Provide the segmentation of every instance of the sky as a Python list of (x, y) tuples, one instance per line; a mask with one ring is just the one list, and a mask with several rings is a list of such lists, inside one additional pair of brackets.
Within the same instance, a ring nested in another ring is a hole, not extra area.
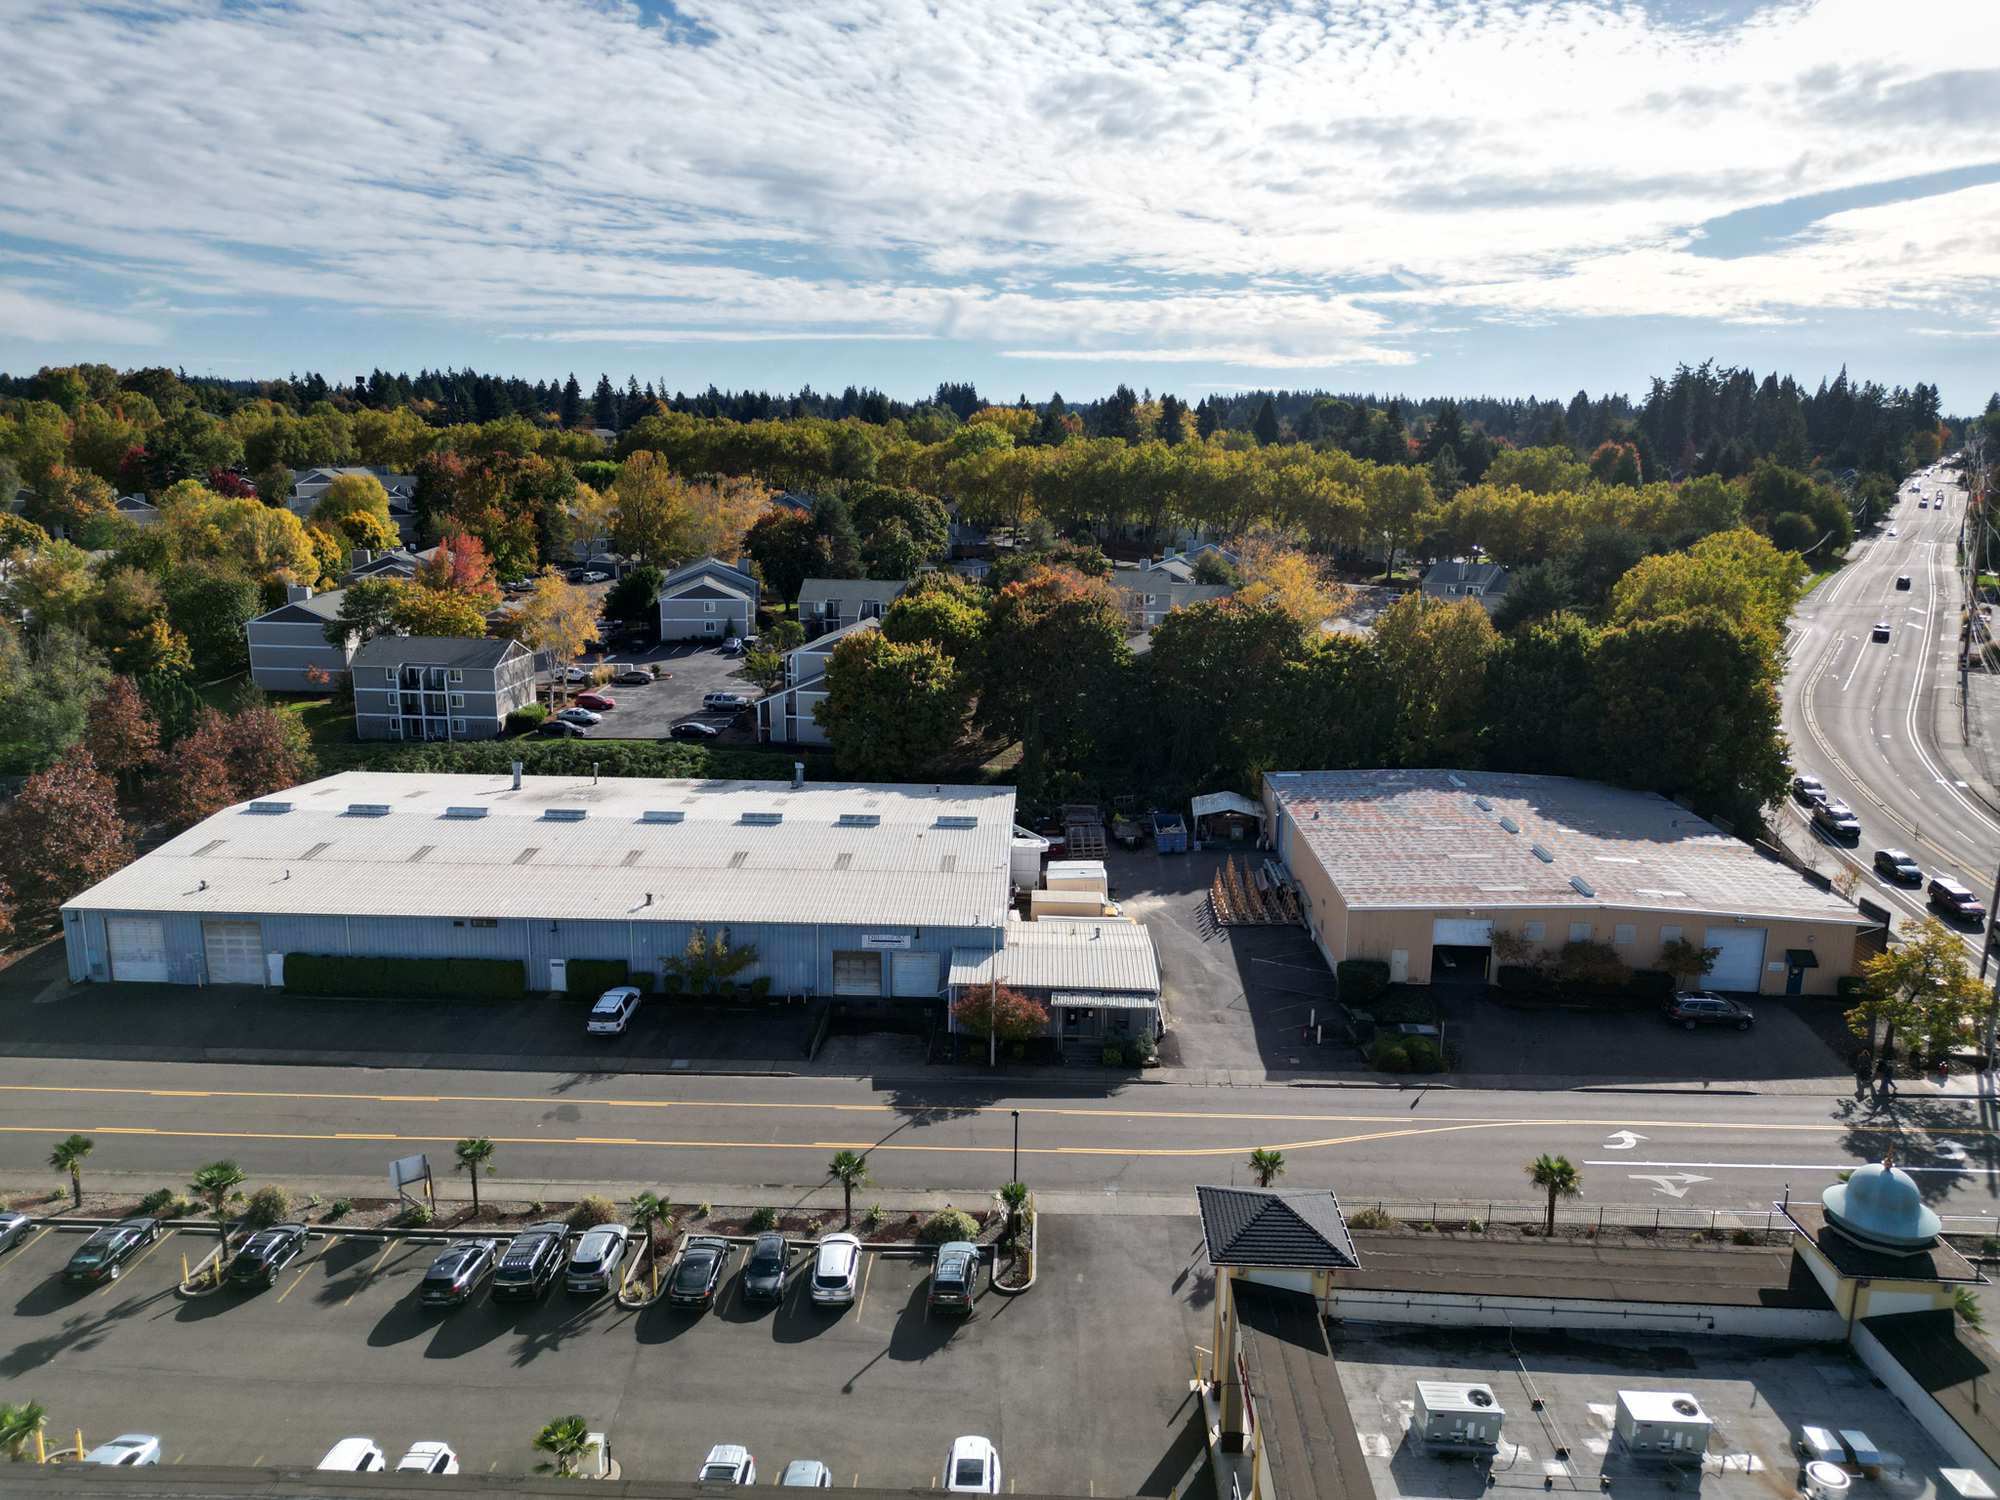
[(0, 371), (87, 360), (240, 377), (450, 366), (592, 383), (600, 371), (676, 389), (876, 386), (903, 398), (968, 378), (992, 399), (1099, 396), (1120, 382), (1187, 395), (1277, 385), (1420, 395), (1644, 393), (1647, 377), (1707, 358), (1819, 380), (1841, 367), (1887, 384), (1938, 383), (1948, 411), (1978, 410), (2000, 383), (2000, 5), (1990, 0), (1237, 0), (284, 0), (0, 0)]

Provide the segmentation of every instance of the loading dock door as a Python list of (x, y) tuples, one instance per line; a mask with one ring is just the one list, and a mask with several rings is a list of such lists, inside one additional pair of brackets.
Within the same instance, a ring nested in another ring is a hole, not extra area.
[(882, 969), (881, 954), (872, 951), (848, 952), (836, 951), (833, 956), (834, 995), (839, 996), (880, 996), (882, 992)]
[(1716, 990), (1757, 994), (1761, 985), (1767, 929), (1729, 926), (1706, 928), (1704, 946), (1719, 949), (1719, 954), (1704, 981), (1706, 987)]
[(892, 994), (899, 997), (935, 997), (940, 991), (940, 955), (933, 953), (899, 951), (892, 954)]
[(1456, 919), (1436, 918), (1433, 922), (1433, 946), (1489, 947), (1492, 940), (1492, 923), (1490, 919)]
[(266, 968), (260, 928), (256, 922), (227, 922), (205, 921), (202, 928), (209, 983), (263, 985), (266, 981)]
[(107, 937), (113, 981), (165, 983), (169, 978), (169, 969), (162, 921), (150, 918), (113, 918), (107, 920)]

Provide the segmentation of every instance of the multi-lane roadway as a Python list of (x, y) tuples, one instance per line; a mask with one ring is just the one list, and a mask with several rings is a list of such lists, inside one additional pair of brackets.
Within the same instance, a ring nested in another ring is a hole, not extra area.
[[(1906, 480), (1885, 526), (1853, 548), (1848, 564), (1805, 598), (1794, 617), (1784, 694), (1785, 723), (1796, 771), (1816, 776), (1857, 814), (1863, 831), (1852, 848), (1815, 834), (1803, 807), (1792, 804), (1787, 832), (1796, 847), (1818, 839), (1825, 869), (1848, 865), (1859, 871), (1861, 894), (1895, 912), (1898, 923), (1926, 914), (1925, 890), (1885, 881), (1873, 871), (1873, 851), (1898, 848), (1912, 854), (1928, 876), (1948, 874), (1986, 900), (2000, 856), (2000, 818), (1938, 749), (1940, 719), (1958, 714), (1957, 669), (1965, 590), (1955, 551), (1967, 496), (1950, 471), (1931, 468)], [(1888, 641), (1875, 640), (1879, 624), (1888, 626)], [(1975, 953), (1983, 939), (1968, 933), (1968, 945)]]

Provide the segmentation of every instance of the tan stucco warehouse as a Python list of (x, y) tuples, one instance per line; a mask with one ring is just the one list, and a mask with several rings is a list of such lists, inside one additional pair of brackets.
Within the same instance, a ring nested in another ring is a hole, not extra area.
[(1489, 949), (1493, 931), (1514, 932), (1551, 955), (1572, 939), (1608, 943), (1635, 970), (1655, 966), (1662, 944), (1677, 937), (1723, 950), (1706, 983), (1719, 991), (1834, 994), (1838, 979), (1854, 971), (1856, 933), (1871, 925), (1854, 907), (1665, 798), (1570, 778), (1434, 770), (1268, 773), (1263, 788), (1267, 838), (1299, 886), (1308, 923), (1329, 963), (1355, 957), (1386, 961), (1395, 980), (1430, 983), (1438, 948)]

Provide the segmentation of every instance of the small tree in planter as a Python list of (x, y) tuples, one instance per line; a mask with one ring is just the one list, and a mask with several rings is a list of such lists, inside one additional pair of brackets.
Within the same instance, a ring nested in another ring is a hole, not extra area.
[(1538, 946), (1517, 932), (1510, 930), (1493, 930), (1490, 945), (1497, 965), (1520, 966), (1528, 965), (1538, 954)]
[(691, 994), (703, 994), (734, 978), (757, 961), (758, 951), (754, 943), (737, 947), (728, 944), (726, 933), (719, 933), (712, 940), (704, 928), (697, 926), (691, 932), (684, 953), (666, 960), (666, 972)]
[(1022, 992), (1004, 986), (992, 985), (970, 991), (952, 1005), (952, 1015), (961, 1031), (981, 1041), (991, 1038), (1010, 1046), (1044, 1035), (1049, 1025), (1049, 1013), (1045, 1006)]
[(1718, 947), (1704, 947), (1684, 938), (1677, 938), (1662, 945), (1657, 967), (1672, 976), (1677, 992), (1691, 989), (1706, 976), (1720, 955)]
[(1557, 975), (1565, 985), (1584, 990), (1602, 992), (1623, 990), (1631, 982), (1631, 970), (1619, 957), (1612, 945), (1591, 941), (1573, 941), (1565, 944), (1557, 959)]

